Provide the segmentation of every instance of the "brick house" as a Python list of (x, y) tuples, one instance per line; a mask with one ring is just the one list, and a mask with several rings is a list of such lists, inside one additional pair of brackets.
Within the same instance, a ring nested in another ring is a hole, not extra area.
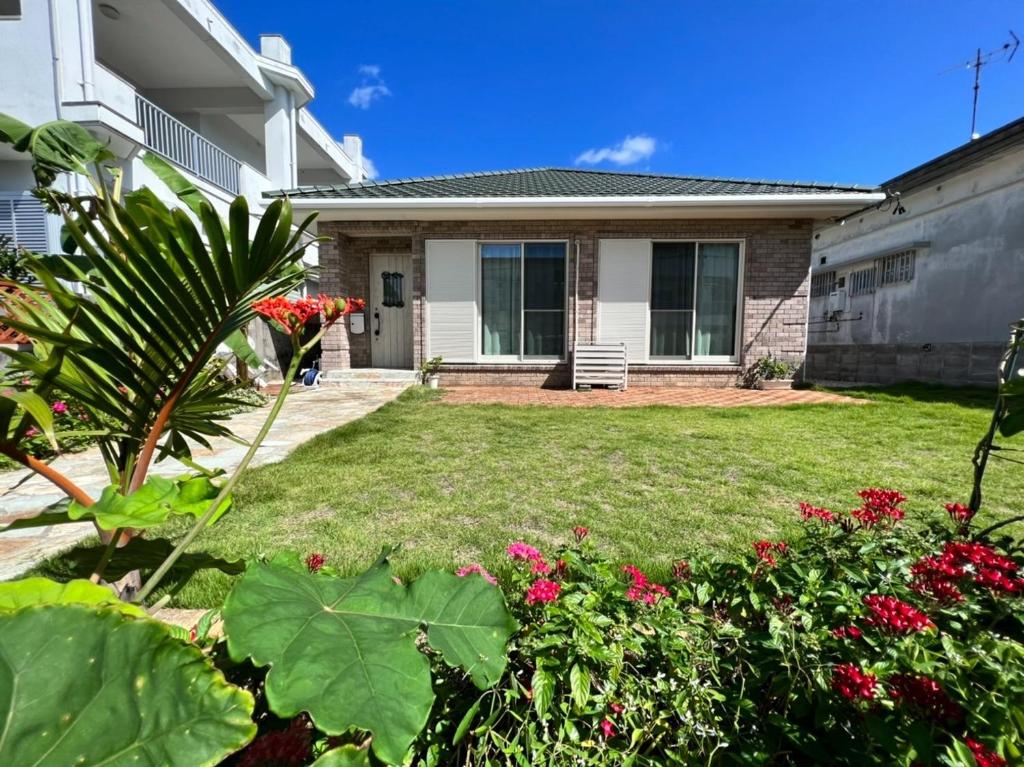
[(304, 187), (274, 194), (290, 198), (297, 210), (319, 210), (321, 285), (325, 293), (366, 297), (366, 315), (334, 327), (322, 341), (325, 376), (349, 368), (415, 369), (426, 359), (441, 355), (443, 384), (568, 385), (574, 343), (625, 343), (632, 385), (733, 386), (748, 366), (765, 353), (800, 362), (805, 353), (812, 222), (847, 213), (884, 198), (863, 187), (759, 181), (745, 181), (583, 170), (537, 169), (331, 186)]

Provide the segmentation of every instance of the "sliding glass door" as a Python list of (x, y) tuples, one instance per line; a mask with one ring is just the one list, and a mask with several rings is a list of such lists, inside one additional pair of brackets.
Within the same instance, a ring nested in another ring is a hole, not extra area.
[(530, 359), (563, 359), (565, 354), (566, 300), (566, 243), (486, 243), (480, 245), (481, 305), (481, 349), (483, 357), (499, 361), (518, 361)]
[(740, 272), (740, 245), (736, 242), (654, 242), (651, 253), (650, 341), (650, 358), (668, 361), (703, 359), (718, 362), (735, 358)]

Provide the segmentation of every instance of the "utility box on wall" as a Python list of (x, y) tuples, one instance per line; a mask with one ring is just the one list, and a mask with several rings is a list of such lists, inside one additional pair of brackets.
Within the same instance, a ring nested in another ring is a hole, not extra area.
[(362, 312), (357, 312), (349, 315), (350, 332), (354, 335), (359, 335), (364, 333), (365, 329), (365, 314)]

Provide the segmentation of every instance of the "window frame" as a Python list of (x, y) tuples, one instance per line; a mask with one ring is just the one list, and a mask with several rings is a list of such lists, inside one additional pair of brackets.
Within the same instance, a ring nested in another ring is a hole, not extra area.
[[(699, 366), (704, 365), (739, 364), (741, 356), (744, 310), (745, 253), (746, 238), (658, 238), (648, 240), (648, 275), (646, 325), (644, 359), (647, 364), (678, 366)], [(655, 356), (651, 354), (652, 311), (691, 311), (691, 348), (695, 348), (698, 310), (698, 289), (699, 285), (700, 245), (705, 244), (736, 244), (738, 249), (736, 309), (736, 317), (734, 339), (734, 353), (730, 355), (700, 355), (692, 354), (688, 357), (670, 356)], [(654, 245), (658, 243), (694, 243), (694, 251), (693, 310), (651, 310), (651, 302), (654, 276), (653, 263)]]
[[(475, 357), (479, 363), (520, 365), (562, 363), (568, 361), (569, 345), (568, 329), (569, 321), (569, 239), (560, 238), (495, 239), (476, 240), (476, 324)], [(563, 348), (560, 356), (525, 356), (525, 265), (527, 244), (558, 244), (563, 246), (564, 252), (563, 327)], [(487, 355), (483, 353), (483, 248), (488, 245), (518, 245), (520, 249), (519, 351), (518, 355)]]
[(24, 17), (24, 0), (19, 0), (17, 12), (13, 13), (6, 13), (0, 10), (0, 21), (21, 21)]

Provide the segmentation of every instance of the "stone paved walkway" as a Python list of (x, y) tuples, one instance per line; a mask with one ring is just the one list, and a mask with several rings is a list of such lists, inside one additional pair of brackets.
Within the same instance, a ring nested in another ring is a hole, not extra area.
[[(290, 393), (283, 410), (249, 466), (256, 466), (281, 460), (296, 446), (321, 433), (362, 417), (394, 399), (406, 387), (398, 385), (363, 386), (357, 388), (326, 386), (316, 390), (305, 390), (297, 387)], [(71, 546), (92, 534), (95, 530), (91, 522), (17, 530), (0, 535), (0, 581), (16, 577), (40, 561)], [(0, 472), (0, 525), (6, 525), (15, 519), (34, 515), (63, 498), (63, 494), (47, 481), (26, 470)], [(52, 465), (67, 475), (93, 497), (98, 497), (108, 480), (98, 449), (59, 457)], [(211, 440), (212, 449), (194, 446), (193, 459), (206, 468), (232, 471), (242, 459), (248, 447), (223, 438)], [(245, 440), (254, 438), (268, 413), (265, 407), (234, 416), (230, 422), (233, 431)], [(176, 461), (165, 461), (155, 465), (153, 471), (164, 476), (175, 476), (190, 470)]]
[(810, 404), (862, 404), (867, 401), (832, 393), (808, 390), (788, 390), (766, 391), (735, 388), (635, 387), (622, 391), (598, 389), (588, 392), (575, 392), (570, 390), (511, 387), (460, 386), (447, 389), (443, 398), (439, 402), (443, 404), (480, 404), (535, 405), (585, 407), (591, 406), (624, 407), (653, 405), (723, 407)]

